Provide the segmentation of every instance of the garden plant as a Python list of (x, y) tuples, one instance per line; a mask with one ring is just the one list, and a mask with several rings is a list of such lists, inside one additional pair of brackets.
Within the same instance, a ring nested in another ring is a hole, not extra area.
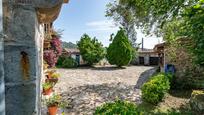
[(120, 29), (117, 34), (114, 38), (112, 42), (107, 49), (107, 56), (106, 56), (110, 64), (115, 65), (117, 65), (119, 67), (125, 66), (129, 64), (132, 59), (133, 53), (133, 49), (124, 30), (122, 29)]

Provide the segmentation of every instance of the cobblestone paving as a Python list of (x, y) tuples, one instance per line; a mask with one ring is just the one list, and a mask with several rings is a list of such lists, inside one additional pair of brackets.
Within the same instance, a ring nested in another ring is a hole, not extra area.
[(70, 106), (65, 109), (65, 115), (92, 115), (96, 107), (101, 105), (106, 102), (110, 102), (115, 100), (116, 98), (128, 100), (137, 103), (141, 103), (141, 93), (140, 89), (139, 89), (144, 82), (154, 73), (156, 69), (152, 67), (140, 66), (130, 66), (125, 68), (127, 69), (120, 69), (112, 67), (107, 66), (105, 67), (86, 68), (68, 69), (57, 69), (57, 70), (61, 75), (61, 77), (59, 81), (55, 87), (55, 91), (62, 94), (64, 100), (68, 101)]

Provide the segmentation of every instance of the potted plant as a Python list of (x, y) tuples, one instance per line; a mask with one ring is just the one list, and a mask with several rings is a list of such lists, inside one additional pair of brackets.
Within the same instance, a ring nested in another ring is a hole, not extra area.
[(51, 78), (52, 74), (56, 72), (56, 70), (51, 70), (46, 72), (47, 75), (46, 76), (48, 79)]
[(58, 108), (63, 107), (64, 109), (65, 105), (65, 102), (63, 102), (61, 96), (57, 94), (53, 94), (50, 98), (46, 100), (46, 104), (48, 108), (48, 111), (49, 115), (56, 115), (58, 111)]
[(52, 90), (53, 87), (53, 83), (49, 82), (45, 82), (43, 85), (43, 94), (46, 95), (50, 95), (48, 94), (52, 93), (53, 88)]
[(55, 84), (58, 82), (58, 77), (59, 79), (60, 75), (59, 73), (53, 73), (51, 76), (46, 79), (46, 82), (51, 82)]

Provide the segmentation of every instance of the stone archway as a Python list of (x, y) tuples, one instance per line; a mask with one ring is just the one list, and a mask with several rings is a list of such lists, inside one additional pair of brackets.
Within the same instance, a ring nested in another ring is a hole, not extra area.
[[(42, 54), (44, 34), (44, 30), (43, 23), (49, 23), (57, 18), (64, 0), (14, 0), (12, 1), (4, 0), (0, 2), (0, 6), (1, 6), (3, 2), (3, 6), (4, 7), (0, 7), (0, 32), (2, 30), (5, 36), (3, 40), (2, 34), (0, 37), (0, 101), (1, 101), (0, 105), (1, 115), (13, 115), (15, 112), (15, 115), (40, 115), (40, 106), (41, 94), (40, 90), (41, 88), (40, 79), (43, 74), (42, 61)], [(47, 10), (54, 12), (52, 13), (50, 12), (46, 13)], [(1, 19), (3, 17), (3, 25)], [(1, 13), (3, 8), (3, 15)]]

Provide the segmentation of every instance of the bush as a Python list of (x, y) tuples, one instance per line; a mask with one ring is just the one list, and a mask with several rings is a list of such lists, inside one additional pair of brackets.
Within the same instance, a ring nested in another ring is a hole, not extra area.
[(113, 40), (113, 41), (109, 46), (107, 50), (107, 58), (110, 64), (114, 65), (114, 64), (120, 67), (124, 66), (129, 64), (132, 59), (133, 48), (132, 47), (128, 39), (127, 34), (126, 36), (124, 30), (120, 29), (122, 30), (119, 30), (117, 34)]
[(56, 66), (58, 67), (62, 67), (63, 63), (63, 61), (68, 57), (62, 56), (61, 55), (58, 59)]
[(73, 68), (78, 66), (77, 62), (75, 61), (77, 60), (72, 59), (74, 58), (64, 56), (60, 56), (56, 65), (57, 65), (58, 68)]
[(152, 77), (152, 78), (149, 82), (145, 83), (142, 87), (142, 98), (146, 101), (153, 104), (157, 104), (158, 102), (162, 101), (163, 98), (170, 88), (170, 83), (169, 79), (170, 77), (169, 75), (161, 74), (161, 73), (157, 75)]
[(112, 103), (107, 103), (101, 106), (102, 107), (97, 107), (95, 112), (94, 115), (138, 115), (142, 114), (137, 108), (137, 106), (133, 103), (125, 101), (118, 100)]
[(79, 65), (77, 63), (73, 58), (69, 57), (65, 59), (62, 63), (62, 68), (70, 68), (77, 67)]
[(94, 65), (92, 64), (97, 63), (105, 57), (105, 48), (104, 50), (103, 46), (96, 38), (92, 39), (86, 34), (84, 34), (81, 38), (81, 39), (77, 44), (78, 47), (82, 56), (83, 60), (87, 62), (89, 66), (90, 65)]

